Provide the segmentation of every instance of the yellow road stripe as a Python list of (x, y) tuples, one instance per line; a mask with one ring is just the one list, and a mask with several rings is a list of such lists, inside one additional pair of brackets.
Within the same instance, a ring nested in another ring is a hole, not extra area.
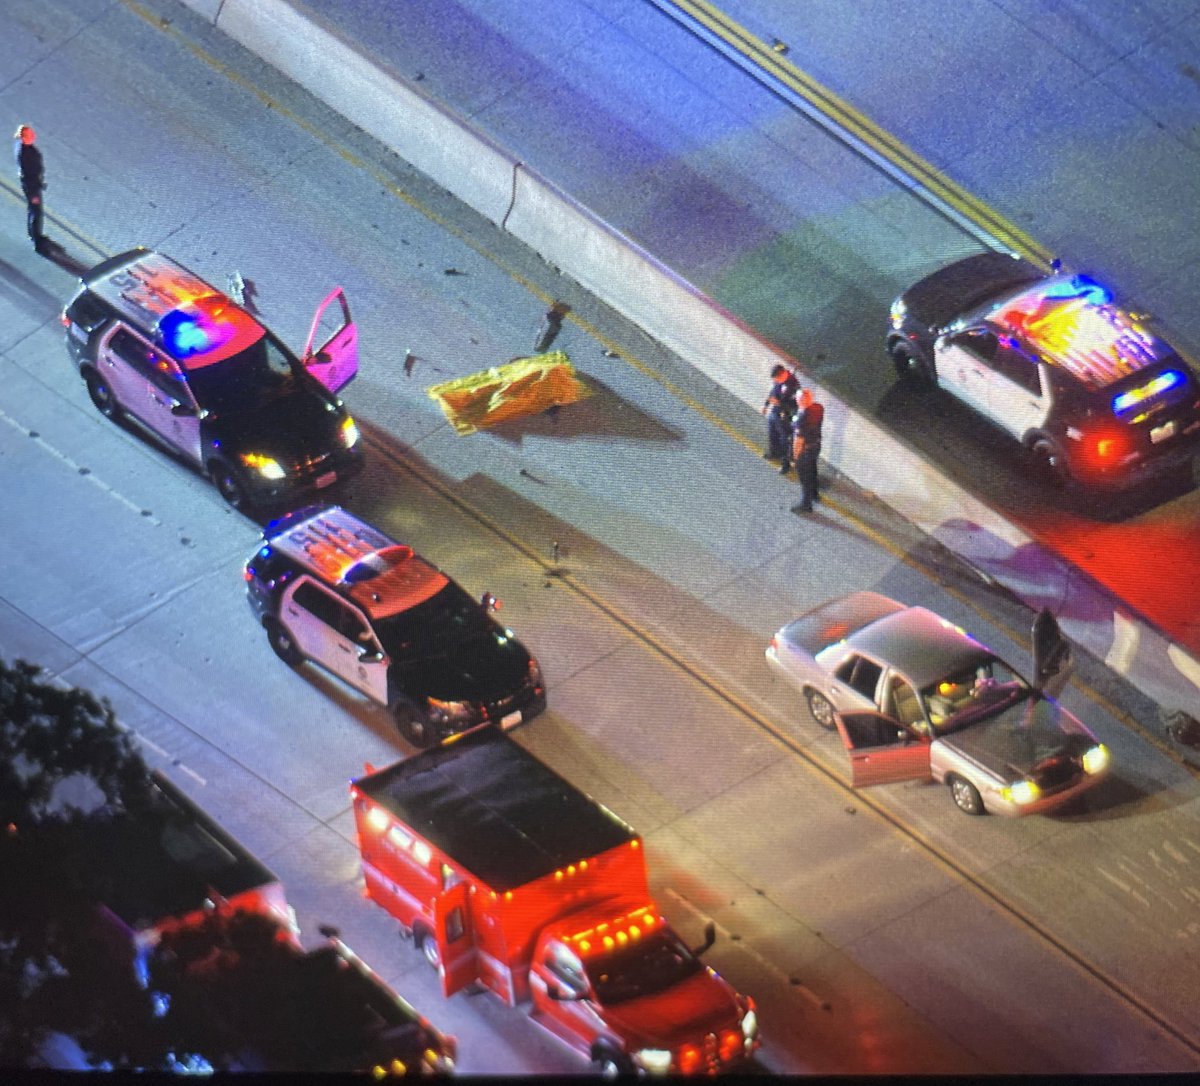
[(1052, 253), (988, 205), (951, 180), (920, 156), (833, 92), (799, 69), (784, 56), (711, 4), (700, 0), (657, 0), (676, 8), (680, 13), (703, 27), (803, 99), (832, 122), (859, 140), (994, 238), (1006, 248), (1045, 268), (1049, 266)]

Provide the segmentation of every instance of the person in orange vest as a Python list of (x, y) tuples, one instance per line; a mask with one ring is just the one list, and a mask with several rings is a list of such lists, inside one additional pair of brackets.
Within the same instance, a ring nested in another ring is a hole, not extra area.
[(35, 250), (41, 254), (46, 248), (46, 239), (43, 232), (43, 194), (45, 186), (43, 158), (36, 142), (36, 132), (30, 125), (20, 125), (14, 135), (14, 151), (20, 182), (27, 204), (27, 231)]

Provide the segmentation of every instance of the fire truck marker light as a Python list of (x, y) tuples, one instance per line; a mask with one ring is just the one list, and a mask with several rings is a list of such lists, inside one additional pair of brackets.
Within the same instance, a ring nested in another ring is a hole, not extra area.
[(368, 825), (373, 829), (380, 832), (387, 828), (389, 820), (387, 813), (378, 807), (374, 807), (368, 812), (367, 819)]

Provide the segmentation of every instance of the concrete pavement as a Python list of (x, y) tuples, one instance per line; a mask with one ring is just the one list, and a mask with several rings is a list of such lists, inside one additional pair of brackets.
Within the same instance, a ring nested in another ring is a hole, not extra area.
[[(439, 0), (397, 8), (352, 0), (183, 0), (190, 6), (535, 250), (748, 404), (758, 407), (764, 375), (783, 352), (751, 324), (713, 299), (749, 254), (824, 209), (807, 205), (815, 191), (830, 199), (874, 201), (873, 215), (886, 217), (888, 182), (866, 163), (847, 192), (842, 163), (836, 189), (795, 184), (796, 176), (821, 174), (812, 144), (786, 104), (722, 61), (647, 2), (531, 3), (512, 0)], [(1194, 185), (1196, 148), (1176, 103), (1181, 81), (1174, 76), (1130, 86), (1129, 72), (1163, 72), (1169, 56), (1186, 83), (1186, 43), (1200, 25), (1200, 4), (1154, 8), (1134, 26), (1114, 6), (1070, 21), (1015, 2), (1008, 7), (979, 3), (931, 7), (946, 54), (931, 61), (954, 74), (954, 108), (916, 144), (933, 154), (943, 146), (1002, 145), (1028, 130), (1036, 133), (1037, 154), (1016, 155), (1026, 173), (987, 172), (996, 155), (963, 175), (1003, 203), (1015, 202), (1022, 177), (1025, 219), (1055, 214), (1053, 240), (1082, 249), (1106, 271), (1106, 252), (1082, 245), (1112, 242), (1146, 273), (1119, 277), (1152, 294), (1185, 337), (1200, 343), (1187, 306), (1172, 306), (1168, 282), (1149, 273), (1151, 265), (1176, 285), (1194, 270), (1190, 236), (1163, 226), (1142, 247), (1125, 245), (1119, 231), (1097, 231), (1083, 209), (1035, 183), (1052, 163), (1072, 164), (1079, 150), (1057, 145), (1056, 110), (1078, 111), (1091, 155), (1111, 154), (1114, 117), (1155, 147), (1153, 172), (1105, 170), (1166, 221)], [(831, 432), (823, 453), (827, 462), (1034, 607), (1053, 606), (1069, 635), (1165, 708), (1200, 712), (1200, 665), (1195, 644), (1175, 643), (1143, 615), (988, 505), (945, 480), (928, 462), (861, 412), (826, 394)], [(818, 4), (799, 28), (787, 4), (735, 4), (758, 26), (790, 21), (777, 40), (816, 69), (857, 88), (862, 71), (888, 71), (890, 80), (871, 87), (869, 102), (904, 136), (921, 133), (914, 89), (890, 96), (887, 89), (928, 66), (916, 51), (926, 39), (906, 5), (871, 5), (870, 14), (847, 19), (845, 4)], [(950, 229), (932, 252), (912, 253), (913, 270), (934, 265), (974, 244)], [(1013, 93), (1006, 130), (993, 115), (996, 99), (980, 67)], [(1068, 64), (1093, 76), (1071, 90), (1041, 93)], [(861, 54), (870, 39), (882, 52), (875, 67)], [(1024, 62), (1015, 77), (1007, 58), (1015, 48)], [(1121, 24), (1123, 39), (1106, 38), (1106, 27)]]

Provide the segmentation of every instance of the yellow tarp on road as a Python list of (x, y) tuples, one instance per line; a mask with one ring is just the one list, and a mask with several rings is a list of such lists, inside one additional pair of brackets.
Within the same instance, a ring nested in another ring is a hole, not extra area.
[(427, 388), (429, 397), (439, 403), (448, 419), (460, 436), (516, 418), (541, 412), (551, 407), (573, 403), (589, 394), (587, 387), (579, 380), (565, 352), (558, 351), (519, 359), (503, 365)]

